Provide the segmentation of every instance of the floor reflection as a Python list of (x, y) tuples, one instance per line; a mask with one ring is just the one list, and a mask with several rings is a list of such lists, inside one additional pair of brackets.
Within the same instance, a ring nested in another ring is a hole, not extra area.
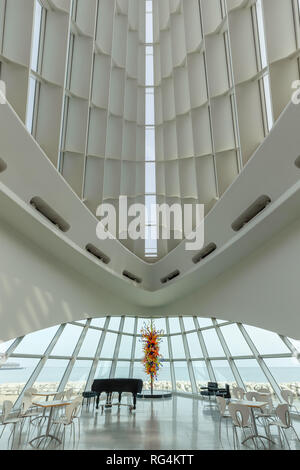
[[(161, 449), (188, 450), (200, 449), (207, 450), (233, 449), (231, 423), (226, 430), (226, 423), (222, 424), (221, 441), (219, 437), (219, 413), (215, 402), (175, 396), (171, 399), (165, 400), (138, 400), (136, 412), (130, 413), (127, 407), (114, 407), (103, 412), (95, 410), (91, 406), (89, 411), (84, 407), (81, 419), (81, 438), (76, 443), (76, 448), (81, 449), (102, 450), (127, 450), (136, 449), (157, 450)], [(295, 439), (293, 435), (288, 434), (292, 449), (300, 449), (300, 444)], [(16, 439), (15, 448), (27, 449), (25, 432), (23, 434), (20, 448)], [(7, 433), (0, 441), (0, 449), (7, 449)], [(294, 420), (296, 430), (300, 433), (300, 420)], [(66, 439), (66, 448), (72, 449), (72, 443)], [(275, 437), (277, 444), (276, 448), (279, 448), (277, 438)]]

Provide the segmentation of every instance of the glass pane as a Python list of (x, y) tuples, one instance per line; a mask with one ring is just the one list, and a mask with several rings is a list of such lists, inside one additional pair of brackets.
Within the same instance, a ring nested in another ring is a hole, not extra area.
[(149, 319), (147, 319), (139, 318), (138, 321), (137, 330), (137, 334), (140, 334), (141, 333), (141, 329), (145, 327), (143, 326), (146, 325), (149, 323)]
[(259, 365), (255, 359), (248, 359), (246, 360), (235, 360), (235, 363), (241, 376), (244, 383), (248, 391), (249, 390), (254, 390), (254, 386), (259, 386), (270, 387), (270, 385), (262, 371)]
[(79, 356), (84, 357), (93, 357), (95, 356), (97, 347), (99, 343), (102, 332), (98, 330), (89, 329), (86, 335), (82, 346), (79, 353)]
[(209, 356), (212, 357), (224, 357), (225, 355), (222, 347), (216, 332), (214, 328), (210, 330), (205, 330), (202, 332), (203, 336)]
[(135, 359), (137, 359), (141, 360), (143, 356), (143, 345), (141, 341), (141, 337), (137, 337), (136, 340), (135, 357)]
[(231, 369), (227, 360), (224, 360), (220, 361), (211, 361), (212, 366), (216, 377), (216, 379), (220, 386), (223, 387), (227, 384), (231, 385), (236, 384), (233, 373), (232, 373)]
[(163, 359), (169, 359), (169, 354), (168, 341), (167, 337), (163, 337), (161, 342), (160, 345), (160, 354), (162, 355)]
[(203, 356), (199, 340), (197, 333), (190, 333), (192, 334), (187, 334), (186, 336), (189, 348), (191, 358), (199, 358), (203, 357)]
[(123, 359), (131, 359), (131, 350), (132, 348), (133, 336), (122, 335), (119, 352), (119, 356), (118, 357)]
[(254, 327), (245, 325), (245, 328), (253, 342), (260, 354), (264, 355), (265, 354), (272, 354), (291, 353), (287, 347), (277, 334), (269, 331)]
[[(296, 349), (300, 352), (300, 342), (299, 340), (291, 339), (293, 338), (288, 338), (289, 340)], [(1, 348), (1, 345), (0, 347)], [(0, 350), (1, 352), (1, 349)]]
[(118, 331), (119, 331), (120, 323), (120, 317), (111, 317), (108, 328), (109, 330)]
[(99, 361), (95, 375), (95, 379), (109, 378), (111, 367), (111, 361)]
[(130, 362), (118, 362), (116, 368), (115, 374), (115, 378), (129, 378), (129, 376)]
[(76, 320), (76, 323), (78, 323), (84, 326), (86, 325), (87, 320)]
[(32, 374), (39, 361), (38, 359), (16, 358), (10, 358), (5, 366), (10, 369), (0, 368), (0, 403), (1, 407), (5, 400), (10, 400), (15, 402), (23, 389), (28, 380)]
[(262, 0), (257, 0), (256, 6), (257, 10), (257, 21), (259, 36), (260, 50), (261, 56), (262, 68), (265, 68), (267, 65), (267, 51), (266, 46), (265, 31), (263, 13)]
[(6, 352), (13, 343), (16, 340), (14, 339), (6, 342), (4, 342), (0, 341), (0, 354), (2, 354), (6, 353)]
[(173, 318), (169, 318), (169, 325), (170, 333), (177, 333), (181, 332), (180, 324), (179, 322), (179, 318), (177, 317)]
[(126, 317), (125, 320), (124, 325), (123, 332), (134, 334), (135, 317)]
[(145, 131), (145, 147), (146, 157), (146, 161), (155, 161), (155, 128), (153, 127), (147, 127)]
[(146, 0), (146, 12), (149, 13), (147, 12), (152, 12), (153, 10), (153, 4), (152, 0)]
[(206, 365), (204, 361), (193, 361), (192, 363), (194, 371), (195, 378), (197, 386), (199, 393), (201, 387), (207, 386), (208, 381), (210, 381), (209, 375), (208, 372)]
[(101, 357), (104, 358), (113, 358), (114, 351), (117, 338), (118, 335), (114, 333), (108, 333), (110, 332), (106, 333), (104, 344), (101, 353)]
[(33, 386), (33, 387), (38, 389), (38, 391), (43, 392), (54, 392), (58, 389), (60, 382), (69, 363), (69, 361), (65, 360), (49, 359), (41, 371), (36, 381)]
[(82, 327), (69, 324), (67, 324), (56, 345), (51, 353), (52, 356), (71, 356), (73, 353), (76, 345), (83, 330)]
[[(157, 223), (156, 205), (157, 201), (156, 196), (150, 195), (146, 195), (145, 198), (146, 219), (146, 225), (155, 226)], [(154, 238), (152, 233), (151, 232), (147, 234), (148, 238)]]
[(32, 132), (33, 120), (35, 102), (36, 82), (36, 80), (32, 77), (30, 77), (29, 85), (29, 89), (27, 107), (27, 112), (26, 125), (27, 129), (30, 133)]
[[(154, 85), (154, 70), (153, 51), (153, 47), (149, 47), (149, 45), (146, 49), (146, 86), (150, 86), (153, 87)], [(151, 51), (152, 49), (152, 53), (151, 55)]]
[(280, 387), (290, 389), (294, 392), (296, 396), (300, 397), (300, 363), (294, 358), (274, 358), (270, 359), (265, 359), (265, 362), (273, 376), (277, 382)]
[[(151, 12), (147, 12), (146, 17), (146, 39), (145, 37), (146, 43), (153, 43), (153, 13)], [(150, 4), (148, 1), (147, 5)]]
[(209, 327), (207, 326), (212, 326), (212, 322), (211, 318), (208, 318), (198, 317), (198, 321), (200, 328)]
[(66, 386), (65, 389), (73, 388), (75, 393), (81, 393), (84, 391), (91, 367), (93, 362), (92, 360), (77, 360), (73, 368)]
[(155, 327), (158, 331), (163, 330), (164, 333), (162, 334), (166, 334), (166, 323), (165, 318), (155, 318), (153, 320)]
[(172, 390), (171, 376), (170, 369), (170, 363), (168, 362), (163, 362), (160, 370), (158, 376), (157, 380), (154, 385), (155, 390), (156, 389), (163, 390)]
[(269, 132), (271, 130), (274, 124), (273, 112), (272, 99), (271, 93), (270, 78), (269, 74), (267, 74), (263, 76), (264, 89), (266, 106), (267, 118)]
[(194, 322), (193, 317), (183, 317), (183, 320), (185, 331), (195, 330), (196, 328)]
[(153, 88), (149, 89), (150, 88), (146, 89), (145, 102), (145, 110), (146, 108), (145, 117), (145, 122), (146, 126), (154, 126), (155, 124), (155, 105), (154, 94), (154, 90)]
[(175, 377), (176, 383), (176, 389), (177, 391), (190, 393), (192, 392), (189, 374), (188, 371), (188, 367), (186, 362), (174, 362)]
[(92, 326), (94, 326), (100, 328), (104, 328), (104, 324), (105, 324), (106, 317), (101, 318), (93, 319), (92, 318), (91, 325)]
[(149, 162), (145, 163), (145, 192), (149, 194), (157, 192), (156, 191), (156, 166), (155, 162)]
[(140, 362), (136, 362), (134, 363), (133, 374), (133, 378), (143, 380), (144, 384), (144, 390), (145, 388), (146, 382), (148, 381), (148, 377), (145, 372), (143, 364)]
[(186, 357), (183, 344), (182, 336), (172, 336), (171, 339), (172, 348), (173, 358), (176, 359), (185, 359)]
[(41, 26), (42, 11), (42, 7), (39, 1), (36, 0), (35, 5), (34, 25), (33, 36), (32, 45), (32, 49), (31, 66), (32, 70), (37, 71), (38, 60), (39, 52), (40, 34)]
[(241, 332), (236, 324), (232, 324), (220, 328), (231, 354), (234, 356), (243, 356), (248, 355), (253, 356), (253, 355)]
[(32, 354), (43, 355), (43, 354), (49, 345), (54, 336), (58, 329), (58, 326), (57, 326), (42, 330), (26, 335), (13, 353), (20, 354)]

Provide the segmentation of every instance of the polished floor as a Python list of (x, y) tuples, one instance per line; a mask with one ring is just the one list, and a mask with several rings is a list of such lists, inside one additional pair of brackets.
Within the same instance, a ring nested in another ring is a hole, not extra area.
[[(91, 405), (90, 410), (84, 407), (81, 418), (81, 433), (80, 440), (76, 440), (75, 448), (67, 432), (65, 449), (98, 450), (161, 450), (219, 450), (233, 449), (232, 432), (230, 421), (227, 428), (225, 420), (222, 424), (221, 440), (219, 436), (219, 413), (214, 401), (205, 401), (191, 398), (173, 397), (172, 399), (161, 401), (138, 400), (136, 412), (130, 413), (126, 407), (115, 407), (102, 413), (100, 408), (97, 412)], [(24, 431), (20, 444), (17, 434), (14, 443), (14, 449), (30, 449), (26, 444), (27, 436)], [(289, 430), (287, 434), (291, 449), (300, 450), (300, 444)], [(7, 440), (10, 430), (6, 430), (0, 442), (0, 449), (7, 449)], [(273, 430), (275, 443), (274, 450), (280, 448), (277, 431)], [(300, 435), (300, 420), (294, 420), (295, 429)], [(254, 448), (250, 442), (249, 447), (241, 446), (246, 449)], [(36, 431), (33, 427), (31, 434), (32, 439)]]

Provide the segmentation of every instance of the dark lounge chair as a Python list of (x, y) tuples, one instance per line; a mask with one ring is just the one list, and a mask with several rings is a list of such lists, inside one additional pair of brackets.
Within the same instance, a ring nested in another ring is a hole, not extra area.
[(214, 382), (208, 382), (208, 383), (207, 387), (201, 387), (201, 390), (200, 394), (204, 397), (208, 397), (209, 399), (213, 396), (216, 396), (216, 394), (218, 391), (218, 383)]
[(222, 397), (226, 399), (230, 399), (231, 398), (230, 389), (229, 385), (227, 384), (226, 383), (225, 388), (221, 389), (223, 388), (218, 389), (216, 396), (218, 396)]
[(204, 397), (208, 397), (209, 399), (213, 396), (220, 396), (226, 399), (231, 399), (230, 388), (228, 384), (225, 385), (225, 388), (220, 388), (218, 387), (218, 383), (214, 382), (208, 382), (208, 383), (207, 387), (201, 387), (201, 391), (200, 394)]

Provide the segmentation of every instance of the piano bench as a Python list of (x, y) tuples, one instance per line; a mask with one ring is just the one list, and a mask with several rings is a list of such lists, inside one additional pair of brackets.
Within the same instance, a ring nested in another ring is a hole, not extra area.
[(89, 392), (84, 392), (82, 393), (83, 399), (83, 401), (86, 400), (86, 409), (88, 410), (90, 407), (90, 403), (93, 398), (94, 400), (93, 405), (93, 409), (94, 409), (96, 401), (97, 395), (97, 393), (92, 391), (87, 391)]

